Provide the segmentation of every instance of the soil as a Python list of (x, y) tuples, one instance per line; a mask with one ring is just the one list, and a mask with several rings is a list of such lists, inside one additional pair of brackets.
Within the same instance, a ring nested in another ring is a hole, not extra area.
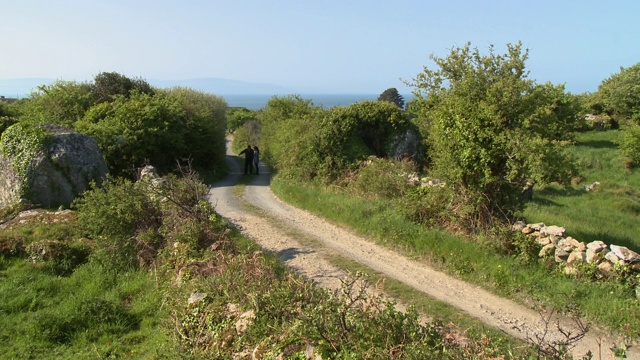
[[(240, 228), (244, 235), (254, 240), (264, 249), (277, 255), (282, 262), (321, 287), (336, 288), (340, 286), (340, 279), (346, 275), (345, 271), (333, 265), (328, 259), (337, 256), (347, 257), (385, 276), (402, 282), (429, 296), (447, 303), (493, 327), (497, 328), (514, 337), (530, 341), (544, 337), (548, 343), (565, 339), (558, 328), (576, 335), (579, 331), (574, 320), (554, 314), (544, 314), (515, 302), (495, 295), (476, 285), (467, 283), (435, 270), (426, 264), (410, 259), (355, 234), (348, 229), (332, 224), (325, 220), (281, 201), (270, 190), (270, 175), (268, 167), (260, 163), (260, 175), (244, 175), (240, 159), (228, 151), (229, 176), (212, 185), (209, 198), (216, 211)], [(608, 350), (623, 343), (623, 339), (591, 327), (582, 340), (574, 344), (572, 351), (575, 358), (580, 359), (590, 351), (594, 359), (615, 359), (613, 352)], [(233, 187), (244, 177), (251, 177), (242, 195)], [(627, 359), (640, 359), (640, 352), (635, 346), (627, 350)], [(548, 315), (550, 320), (544, 320)]]

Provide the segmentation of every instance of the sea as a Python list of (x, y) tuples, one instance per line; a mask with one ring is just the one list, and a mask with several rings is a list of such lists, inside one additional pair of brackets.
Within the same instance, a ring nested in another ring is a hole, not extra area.
[[(311, 100), (313, 105), (320, 106), (324, 109), (327, 109), (338, 106), (348, 106), (354, 103), (367, 100), (377, 100), (380, 94), (298, 94), (302, 99)], [(229, 107), (243, 107), (254, 111), (259, 110), (266, 106), (267, 102), (274, 96), (283, 97), (288, 95), (249, 95), (243, 94), (241, 95), (217, 95), (225, 99)], [(414, 96), (410, 94), (400, 94), (406, 103)], [(17, 94), (16, 99), (27, 98), (31, 95), (25, 94)], [(5, 96), (8, 98), (14, 98), (11, 96)]]
[[(379, 94), (299, 94), (300, 98), (310, 100), (315, 105), (320, 106), (324, 109), (340, 106), (348, 106), (354, 103), (367, 100), (377, 100)], [(226, 101), (229, 107), (243, 107), (252, 110), (261, 110), (274, 95), (221, 95)], [(406, 104), (413, 96), (402, 94)], [(283, 97), (286, 95), (275, 95), (279, 97)]]

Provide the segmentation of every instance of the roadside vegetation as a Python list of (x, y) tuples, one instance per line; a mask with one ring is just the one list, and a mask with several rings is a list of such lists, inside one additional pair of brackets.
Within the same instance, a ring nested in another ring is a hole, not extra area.
[[(639, 175), (640, 126), (638, 92), (640, 66), (633, 66), (604, 80), (597, 94), (572, 95), (560, 85), (535, 83), (526, 69), (527, 52), (520, 44), (508, 45), (503, 55), (491, 47), (486, 55), (467, 44), (438, 59), (411, 81), (415, 97), (407, 105), (394, 89), (388, 89), (376, 100), (326, 110), (297, 95), (272, 98), (263, 110), (227, 109), (223, 98), (187, 89), (154, 89), (141, 79), (130, 79), (116, 73), (100, 73), (90, 83), (56, 82), (15, 103), (0, 105), (0, 132), (19, 124), (58, 124), (95, 137), (112, 174), (101, 188), (94, 187), (76, 200), (69, 211), (39, 211), (28, 222), (16, 216), (29, 206), (18, 204), (0, 211), (0, 346), (7, 357), (66, 358), (307, 358), (316, 354), (324, 358), (464, 359), (473, 358), (567, 358), (567, 350), (525, 346), (491, 333), (444, 323), (437, 304), (419, 305), (434, 321), (421, 325), (416, 307), (400, 314), (390, 302), (365, 292), (370, 276), (356, 270), (336, 292), (318, 289), (283, 267), (216, 214), (206, 198), (208, 189), (196, 172), (209, 181), (224, 174), (225, 135), (233, 131), (234, 146), (260, 145), (261, 155), (274, 170), (273, 189), (284, 200), (311, 211), (456, 276), (526, 304), (574, 315), (633, 339), (640, 338), (640, 306), (634, 292), (638, 279), (622, 266), (612, 281), (598, 281), (592, 268), (568, 277), (555, 263), (538, 260), (538, 246), (510, 229), (514, 221), (522, 219), (566, 227), (568, 234), (582, 241), (600, 240), (640, 250), (640, 240), (635, 233), (640, 214)], [(139, 179), (139, 169), (150, 163), (159, 170), (160, 178)], [(584, 185), (600, 182), (595, 192), (584, 192)]]

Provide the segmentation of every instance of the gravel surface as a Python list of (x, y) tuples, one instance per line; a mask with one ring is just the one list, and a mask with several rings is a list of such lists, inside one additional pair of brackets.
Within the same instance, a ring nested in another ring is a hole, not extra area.
[[(258, 243), (266, 250), (274, 253), (289, 267), (322, 287), (337, 288), (340, 284), (340, 280), (346, 273), (326, 260), (337, 253), (372, 269), (388, 277), (402, 282), (434, 298), (452, 305), (490, 326), (497, 328), (512, 336), (526, 340), (535, 339), (547, 331), (546, 339), (563, 339), (556, 325), (575, 334), (578, 330), (573, 320), (554, 316), (550, 319), (551, 326), (546, 326), (540, 313), (507, 299), (495, 295), (475, 285), (464, 282), (431, 268), (427, 265), (410, 259), (356, 235), (347, 229), (332, 224), (312, 214), (284, 203), (274, 196), (269, 187), (270, 179), (269, 169), (262, 163), (259, 175), (243, 175), (241, 160), (228, 151), (227, 161), (231, 172), (226, 178), (212, 185), (209, 198), (216, 211), (240, 228), (245, 235)], [(591, 329), (573, 349), (574, 358), (579, 359), (590, 350), (594, 359), (616, 359), (609, 349), (621, 343), (622, 339)], [(242, 195), (233, 194), (234, 185), (246, 176), (251, 176), (251, 181)], [(628, 359), (640, 359), (640, 352), (633, 348), (627, 352)]]

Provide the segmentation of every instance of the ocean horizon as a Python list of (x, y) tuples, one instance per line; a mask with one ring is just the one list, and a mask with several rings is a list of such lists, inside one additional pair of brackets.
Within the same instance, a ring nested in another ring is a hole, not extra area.
[[(378, 100), (379, 94), (297, 94), (303, 99), (312, 101), (313, 105), (320, 106), (324, 109), (327, 109), (338, 106), (348, 106), (355, 103), (368, 100), (373, 101)], [(229, 107), (235, 107), (246, 108), (255, 111), (262, 109), (273, 96), (284, 97), (288, 95), (271, 95), (259, 94), (249, 95), (245, 94), (231, 95), (223, 95), (213, 94), (222, 98), (226, 101)], [(401, 94), (406, 104), (413, 96), (411, 95)], [(19, 99), (27, 98), (31, 95), (23, 94), (16, 94), (15, 97)], [(15, 98), (12, 96), (3, 96), (7, 98)]]
[[(348, 106), (354, 103), (368, 100), (375, 101), (381, 95), (377, 94), (298, 94), (302, 99), (311, 100), (314, 105), (320, 106), (325, 109), (331, 108), (337, 106)], [(253, 111), (262, 109), (273, 96), (282, 97), (287, 95), (219, 95), (225, 99), (229, 107), (243, 107)], [(406, 102), (410, 100), (413, 96), (401, 94)]]

